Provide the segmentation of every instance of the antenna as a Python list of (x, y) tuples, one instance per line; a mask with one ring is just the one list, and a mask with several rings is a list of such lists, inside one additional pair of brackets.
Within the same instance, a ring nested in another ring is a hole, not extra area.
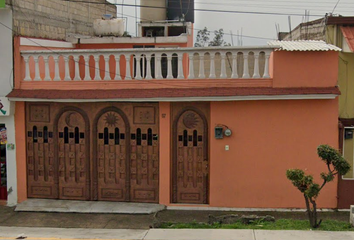
[(290, 36), (290, 40), (292, 40), (292, 33), (291, 30), (292, 32), (291, 23), (291, 16), (288, 16), (289, 30)]
[(232, 45), (233, 47), (234, 45), (234, 43), (232, 30), (230, 30), (231, 39)]
[(279, 33), (279, 29), (277, 23), (275, 23), (276, 37), (276, 39), (281, 40), (280, 37)]

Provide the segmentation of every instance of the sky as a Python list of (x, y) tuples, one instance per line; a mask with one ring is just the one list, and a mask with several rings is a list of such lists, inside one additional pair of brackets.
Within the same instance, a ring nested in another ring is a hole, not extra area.
[[(288, 32), (291, 24), (292, 29), (307, 19), (311, 21), (322, 17), (327, 13), (332, 13), (333, 15), (354, 16), (354, 0), (254, 0), (195, 0), (195, 9), (210, 9), (216, 12), (195, 11), (194, 35), (196, 35), (198, 30), (207, 27), (210, 32), (223, 28), (225, 35), (224, 37), (225, 41), (235, 46), (245, 46), (264, 45), (269, 41), (277, 38), (276, 27), (282, 32)], [(128, 29), (127, 30), (132, 36), (136, 36), (136, 22), (140, 20), (140, 9), (133, 7), (117, 5), (117, 17), (126, 17)], [(140, 5), (140, 0), (108, 0), (112, 3), (122, 4)], [(222, 10), (233, 11), (233, 13), (217, 12)], [(309, 11), (309, 16), (305, 17), (305, 11)], [(290, 25), (289, 23), (289, 15), (290, 17)]]

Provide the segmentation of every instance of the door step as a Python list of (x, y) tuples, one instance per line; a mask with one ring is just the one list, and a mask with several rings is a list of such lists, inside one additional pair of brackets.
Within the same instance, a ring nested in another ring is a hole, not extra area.
[(84, 201), (62, 200), (40, 199), (29, 199), (21, 203), (16, 206), (15, 211), (22, 212), (50, 212), (73, 213), (98, 213), (131, 214), (152, 214), (165, 209), (166, 205), (146, 203), (117, 202), (95, 201)]

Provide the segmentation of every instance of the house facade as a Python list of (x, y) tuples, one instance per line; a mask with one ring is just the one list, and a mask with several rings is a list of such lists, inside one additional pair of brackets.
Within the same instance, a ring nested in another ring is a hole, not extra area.
[[(104, 5), (94, 5), (52, 0), (43, 1), (25, 0), (0, 0), (0, 28), (1, 32), (0, 51), (1, 51), (0, 60), (0, 125), (0, 204), (14, 205), (18, 203), (17, 194), (16, 157), (15, 128), (14, 123), (15, 107), (14, 103), (9, 101), (6, 95), (10, 93), (13, 88), (14, 74), (13, 58), (14, 52), (18, 51), (17, 46), (13, 44), (17, 37), (22, 36), (22, 45), (32, 49), (41, 46), (43, 49), (53, 47), (61, 47), (62, 42), (68, 37), (77, 35), (84, 36), (88, 36), (93, 35), (93, 20), (100, 18), (104, 14), (111, 14), (115, 16), (116, 12), (116, 7), (110, 4)], [(64, 42), (64, 47), (71, 46)]]
[[(338, 148), (338, 113), (337, 62), (339, 48), (322, 42), (304, 42), (300, 45), (292, 43), (272, 42), (265, 46), (193, 48), (193, 24), (182, 21), (186, 16), (169, 21), (165, 11), (154, 23), (140, 22), (140, 37), (83, 37), (79, 35), (72, 36), (65, 41), (52, 41), (44, 39), (36, 44), (20, 36), (14, 37), (14, 85), (7, 98), (14, 105), (16, 169), (8, 173), (16, 172), (17, 202), (22, 202), (29, 198), (37, 198), (91, 201), (115, 201), (156, 203), (179, 207), (183, 206), (249, 208), (305, 208), (303, 197), (286, 178), (286, 170), (290, 168), (302, 168), (316, 176), (326, 170), (316, 153), (317, 145), (328, 144)], [(318, 208), (337, 208), (337, 184), (331, 184), (321, 193)]]
[[(15, 105), (18, 201), (22, 202), (28, 198), (39, 198), (160, 203), (170, 206), (189, 206), (255, 208), (305, 208), (302, 197), (286, 178), (285, 173), (288, 168), (305, 168), (316, 175), (325, 170), (323, 165), (316, 155), (316, 146), (325, 143), (337, 147), (338, 126), (337, 121), (339, 92), (336, 86), (338, 48), (322, 43), (315, 45), (304, 43), (308, 51), (292, 51), (277, 41), (268, 46), (236, 48), (232, 47), (189, 48), (191, 35), (181, 36), (154, 38), (145, 37), (128, 39), (92, 38), (73, 45), (75, 49), (31, 50), (19, 44), (15, 59), (15, 87), (8, 97)], [(319, 203), (321, 207), (335, 208), (337, 189), (334, 183), (326, 189)], [(227, 58), (231, 59), (234, 71), (228, 73), (225, 66)], [(221, 58), (220, 66), (215, 66), (213, 55)], [(211, 59), (207, 64), (203, 61), (206, 54)], [(151, 47), (133, 47), (138, 44)], [(243, 61), (238, 61), (240, 54)]]
[[(354, 17), (332, 16), (326, 16), (324, 18), (301, 24), (290, 33), (285, 36), (284, 40), (301, 40), (305, 39), (314, 40), (322, 40), (341, 48), (343, 50), (339, 53), (338, 64), (338, 83), (341, 93), (339, 100), (339, 146), (344, 156), (350, 163), (353, 167), (354, 155), (354, 144), (352, 134), (353, 136), (354, 124), (354, 95), (351, 90), (354, 86), (354, 44), (353, 40), (354, 34)], [(352, 190), (354, 186), (354, 167), (345, 175), (340, 177), (338, 185), (338, 208), (349, 208), (349, 206), (354, 204), (354, 191)]]

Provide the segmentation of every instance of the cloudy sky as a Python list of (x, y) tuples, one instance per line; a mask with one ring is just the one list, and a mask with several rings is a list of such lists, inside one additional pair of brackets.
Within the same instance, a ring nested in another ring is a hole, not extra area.
[[(233, 35), (233, 44), (236, 46), (241, 44), (246, 45), (263, 45), (268, 41), (276, 38), (276, 24), (281, 32), (289, 31), (289, 17), (292, 29), (305, 20), (305, 11), (309, 11), (309, 21), (323, 17), (327, 13), (339, 14), (345, 16), (354, 16), (354, 0), (255, 0), (219, 0), (215, 1), (209, 0), (195, 0), (195, 9), (209, 9), (215, 12), (195, 11), (195, 22), (194, 26), (195, 30), (194, 34), (196, 35), (198, 29), (202, 29), (206, 27), (211, 31), (223, 28), (225, 33), (225, 40), (232, 44), (231, 31)], [(118, 17), (126, 17), (128, 22), (128, 32), (134, 36), (136, 33), (136, 21), (140, 21), (139, 8), (124, 6), (124, 7), (117, 5), (117, 9)], [(140, 0), (110, 0), (111, 2), (119, 4), (140, 4)], [(224, 10), (233, 11), (232, 13), (219, 12)], [(153, 2), (158, 0), (149, 0)]]

